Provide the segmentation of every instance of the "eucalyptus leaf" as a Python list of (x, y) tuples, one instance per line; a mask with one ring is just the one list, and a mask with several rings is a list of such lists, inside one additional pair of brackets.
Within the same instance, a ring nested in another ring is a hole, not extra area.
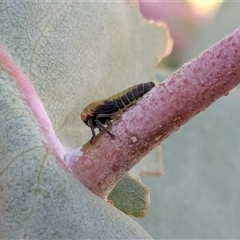
[[(79, 146), (89, 139), (90, 131), (84, 124), (80, 122), (79, 113), (89, 102), (109, 96), (126, 88), (136, 83), (149, 81), (154, 79), (152, 69), (157, 57), (166, 55), (166, 49), (169, 43), (165, 28), (144, 21), (138, 11), (136, 3), (86, 2), (72, 2), (50, 1), (46, 2), (6, 1), (0, 3), (0, 36), (1, 46), (11, 57), (10, 61), (20, 68), (22, 79), (17, 75), (13, 76), (10, 72), (15, 71), (17, 67), (10, 70), (6, 68), (7, 63), (0, 55), (0, 123), (1, 127), (0, 140), (0, 156), (1, 162), (0, 173), (0, 238), (15, 239), (23, 238), (36, 239), (96, 238), (100, 239), (149, 238), (151, 237), (135, 222), (112, 206), (89, 191), (78, 182), (60, 163), (58, 156), (62, 157), (64, 150), (52, 147), (60, 145), (58, 140), (49, 127), (53, 126), (57, 136), (68, 150)], [(34, 94), (34, 90), (28, 82), (26, 75), (30, 78), (48, 114), (43, 111), (39, 100)], [(46, 121), (50, 126), (45, 126)]]
[(142, 183), (139, 177), (135, 177), (129, 173), (128, 173), (123, 176), (123, 177), (118, 183), (108, 196), (108, 200), (111, 201), (114, 206), (120, 210), (128, 215), (132, 215), (139, 218), (147, 216), (146, 215), (149, 207), (150, 201), (150, 193), (148, 187)]

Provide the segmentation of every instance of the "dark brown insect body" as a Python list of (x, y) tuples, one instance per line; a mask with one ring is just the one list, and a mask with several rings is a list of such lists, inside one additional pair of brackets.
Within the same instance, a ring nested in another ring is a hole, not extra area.
[(98, 128), (108, 133), (112, 138), (115, 137), (108, 128), (103, 125), (108, 125), (109, 122), (113, 120), (123, 112), (136, 103), (143, 95), (151, 90), (155, 85), (153, 82), (148, 82), (146, 83), (142, 83), (131, 87), (117, 94), (105, 99), (94, 102), (89, 105), (83, 110), (81, 114), (81, 118), (87, 126), (91, 128), (92, 133), (92, 137), (90, 141), (92, 143), (94, 138), (96, 134), (94, 128)]

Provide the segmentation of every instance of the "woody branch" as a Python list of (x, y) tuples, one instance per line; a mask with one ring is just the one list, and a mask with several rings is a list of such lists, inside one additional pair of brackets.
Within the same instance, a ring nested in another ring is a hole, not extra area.
[(117, 137), (113, 140), (108, 134), (100, 133), (94, 144), (86, 144), (80, 148), (67, 154), (65, 158), (65, 164), (79, 180), (80, 182), (100, 197), (106, 199), (109, 193), (122, 176), (128, 171), (156, 146), (158, 145), (172, 133), (176, 131), (185, 123), (200, 112), (204, 110), (219, 98), (228, 94), (230, 90), (240, 83), (240, 27), (231, 34), (227, 36), (222, 40), (185, 65), (176, 72), (168, 79), (153, 89), (147, 94), (133, 107), (126, 112), (116, 121), (112, 124), (111, 131)]

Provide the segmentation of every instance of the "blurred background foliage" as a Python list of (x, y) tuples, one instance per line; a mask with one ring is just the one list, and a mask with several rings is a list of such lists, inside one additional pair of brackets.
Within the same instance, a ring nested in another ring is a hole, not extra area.
[[(146, 19), (156, 21), (162, 21), (166, 23), (169, 29), (170, 34), (174, 41), (174, 47), (171, 54), (162, 61), (160, 65), (173, 68), (178, 68), (185, 62), (196, 56), (207, 47), (207, 44), (213, 44), (217, 40), (224, 37), (227, 32), (221, 31), (217, 34), (214, 34), (215, 38), (209, 38), (209, 35), (205, 33), (210, 25), (213, 24), (216, 28), (215, 19), (218, 23), (217, 17), (222, 8), (222, 1), (148, 1), (140, 1), (139, 4), (140, 10), (142, 14)], [(196, 43), (200, 38), (202, 45), (198, 43), (196, 49)], [(208, 41), (202, 41), (204, 37), (210, 40)], [(194, 45), (194, 47), (190, 46)]]
[[(151, 202), (148, 214), (145, 219), (134, 219), (142, 226), (156, 239), (172, 239), (239, 238), (240, 232), (239, 224), (240, 220), (240, 193), (239, 189), (240, 173), (240, 138), (237, 130), (240, 120), (240, 96), (238, 86), (226, 97), (220, 99), (185, 125), (177, 132), (172, 135), (162, 144), (164, 169), (165, 175), (160, 178), (149, 176), (141, 176), (142, 180), (147, 184), (151, 192)], [(186, 62), (196, 57), (202, 52), (238, 27), (240, 22), (240, 2), (220, 1), (183, 1), (179, 2), (165, 1), (142, 1), (140, 5), (140, 10), (145, 18), (164, 22), (168, 25), (171, 36), (174, 41), (174, 47), (172, 53), (159, 64), (156, 78), (161, 81)]]

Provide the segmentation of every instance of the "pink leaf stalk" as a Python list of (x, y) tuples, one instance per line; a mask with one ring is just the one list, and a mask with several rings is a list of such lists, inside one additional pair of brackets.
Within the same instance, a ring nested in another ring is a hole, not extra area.
[(19, 89), (22, 94), (22, 97), (26, 104), (29, 108), (34, 116), (34, 119), (37, 121), (40, 128), (46, 139), (45, 145), (47, 149), (53, 153), (61, 164), (64, 156), (67, 152), (65, 148), (60, 142), (55, 133), (51, 122), (43, 105), (30, 79), (21, 70), (11, 57), (4, 50), (0, 44), (0, 63), (8, 73), (15, 81)]
[(150, 151), (194, 116), (205, 109), (220, 97), (228, 94), (230, 90), (240, 83), (240, 27), (234, 32), (190, 62), (186, 64), (176, 72), (171, 77), (161, 84), (154, 88), (139, 101), (137, 105), (133, 107), (123, 114), (119, 119), (115, 121), (110, 129), (117, 138), (111, 139), (108, 134), (100, 133), (93, 144), (87, 143), (82, 147), (66, 155), (65, 160), (67, 166), (80, 181), (84, 185), (100, 197), (106, 199), (109, 193), (122, 176), (143, 158)]

